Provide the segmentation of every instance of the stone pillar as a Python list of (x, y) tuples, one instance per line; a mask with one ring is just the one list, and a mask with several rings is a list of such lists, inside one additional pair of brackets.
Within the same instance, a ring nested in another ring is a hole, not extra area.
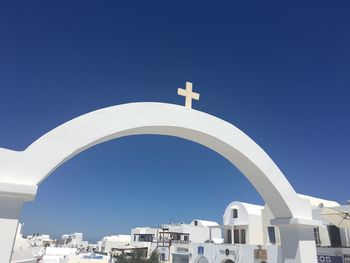
[(23, 185), (4, 183), (0, 183), (0, 249), (0, 263), (10, 263), (17, 230), (22, 206), (24, 202), (33, 200), (35, 196), (37, 190), (37, 186)]
[(290, 219), (275, 219), (271, 220), (271, 223), (279, 228), (280, 233), (281, 245), (281, 263), (317, 263), (317, 256), (316, 245), (314, 237), (313, 228), (321, 225), (322, 222), (304, 219), (288, 218)]

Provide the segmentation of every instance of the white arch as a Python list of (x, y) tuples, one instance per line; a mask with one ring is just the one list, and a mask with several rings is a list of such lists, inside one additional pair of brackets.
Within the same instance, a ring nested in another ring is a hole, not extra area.
[[(58, 167), (73, 156), (97, 144), (113, 139), (129, 135), (146, 134), (154, 134), (175, 136), (199, 143), (215, 151), (227, 159), (241, 171), (261, 195), (275, 217), (279, 219), (279, 223), (288, 224), (292, 223), (298, 225), (301, 221), (310, 225), (311, 215), (311, 209), (307, 201), (298, 197), (296, 193), (280, 170), (267, 154), (249, 137), (233, 125), (209, 114), (172, 104), (146, 102), (148, 103), (133, 103), (114, 106), (94, 111), (76, 118), (59, 126), (41, 137), (22, 152), (18, 152), (0, 148), (0, 196), (5, 200), (12, 198), (20, 212), (21, 204), (15, 201), (19, 199), (26, 200), (35, 197), (37, 186)], [(19, 212), (13, 213), (12, 208), (0, 215), (0, 227), (3, 218), (9, 232), (17, 226)], [(299, 250), (301, 235), (294, 231), (295, 234), (293, 251), (288, 253), (288, 257), (293, 259), (302, 258), (300, 254), (308, 250)], [(311, 235), (307, 235), (308, 249), (314, 244)], [(315, 256), (308, 257), (306, 262), (313, 262)], [(7, 202), (0, 200), (0, 207)], [(9, 223), (7, 219), (14, 220)], [(285, 233), (290, 233), (290, 229)], [(302, 240), (306, 240), (303, 235)]]
[(161, 103), (131, 103), (106, 108), (94, 111), (76, 118), (61, 125), (44, 135), (32, 144), (23, 152), (0, 152), (0, 174), (2, 182), (27, 184), (28, 185), (38, 185), (57, 168), (68, 159), (90, 147), (109, 140), (129, 135), (142, 134), (150, 134), (169, 135), (184, 138), (201, 144), (217, 152), (236, 166), (247, 178), (257, 190), (268, 205), (275, 216), (279, 218), (288, 218), (292, 217), (305, 218), (310, 218), (309, 210), (305, 201), (299, 198), (283, 174), (271, 159), (254, 141), (233, 125), (208, 114), (194, 110), (189, 110), (181, 106)]

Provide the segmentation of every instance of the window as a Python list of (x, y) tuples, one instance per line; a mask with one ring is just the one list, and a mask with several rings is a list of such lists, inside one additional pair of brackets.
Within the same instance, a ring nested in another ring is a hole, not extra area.
[(198, 221), (196, 219), (194, 222), (195, 227), (196, 226), (198, 226)]
[(189, 236), (187, 235), (184, 236), (184, 241), (189, 241)]
[(139, 241), (142, 242), (152, 242), (153, 240), (153, 235), (151, 234), (146, 234), (142, 235), (139, 235)]
[(238, 209), (234, 209), (231, 211), (233, 211), (232, 215), (233, 213), (233, 218), (238, 218)]
[(239, 244), (239, 229), (234, 229), (234, 244)]
[(173, 240), (177, 241), (181, 240), (181, 235), (178, 233), (174, 233), (170, 235), (170, 239)]
[(165, 261), (165, 253), (161, 253), (161, 257), (160, 261)]
[(315, 241), (317, 246), (320, 246), (321, 244), (319, 229), (317, 226), (315, 229), (314, 227), (314, 235)]
[(341, 247), (341, 239), (340, 232), (339, 228), (334, 225), (329, 225), (328, 228), (329, 238), (330, 236), (331, 247)]
[(273, 226), (269, 226), (268, 228), (268, 232), (269, 240), (271, 244), (276, 244), (275, 229)]
[(243, 244), (246, 244), (246, 233), (245, 229), (241, 229), (241, 242), (239, 243)]
[(136, 241), (136, 235), (134, 235), (134, 241)]

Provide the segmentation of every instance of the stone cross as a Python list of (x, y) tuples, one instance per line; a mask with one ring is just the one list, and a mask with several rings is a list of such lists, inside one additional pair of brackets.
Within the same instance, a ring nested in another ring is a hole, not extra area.
[(199, 100), (200, 94), (196, 93), (192, 91), (192, 83), (190, 82), (186, 82), (186, 89), (178, 88), (178, 95), (186, 97), (185, 98), (185, 107), (189, 109), (193, 108), (192, 107), (192, 99)]

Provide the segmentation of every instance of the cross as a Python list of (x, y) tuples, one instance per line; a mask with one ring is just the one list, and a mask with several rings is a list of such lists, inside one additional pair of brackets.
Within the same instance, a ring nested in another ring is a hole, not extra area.
[(178, 88), (178, 95), (186, 97), (185, 98), (185, 107), (189, 109), (193, 108), (192, 107), (192, 99), (199, 100), (200, 94), (196, 93), (192, 91), (192, 83), (190, 82), (186, 82), (186, 89)]

